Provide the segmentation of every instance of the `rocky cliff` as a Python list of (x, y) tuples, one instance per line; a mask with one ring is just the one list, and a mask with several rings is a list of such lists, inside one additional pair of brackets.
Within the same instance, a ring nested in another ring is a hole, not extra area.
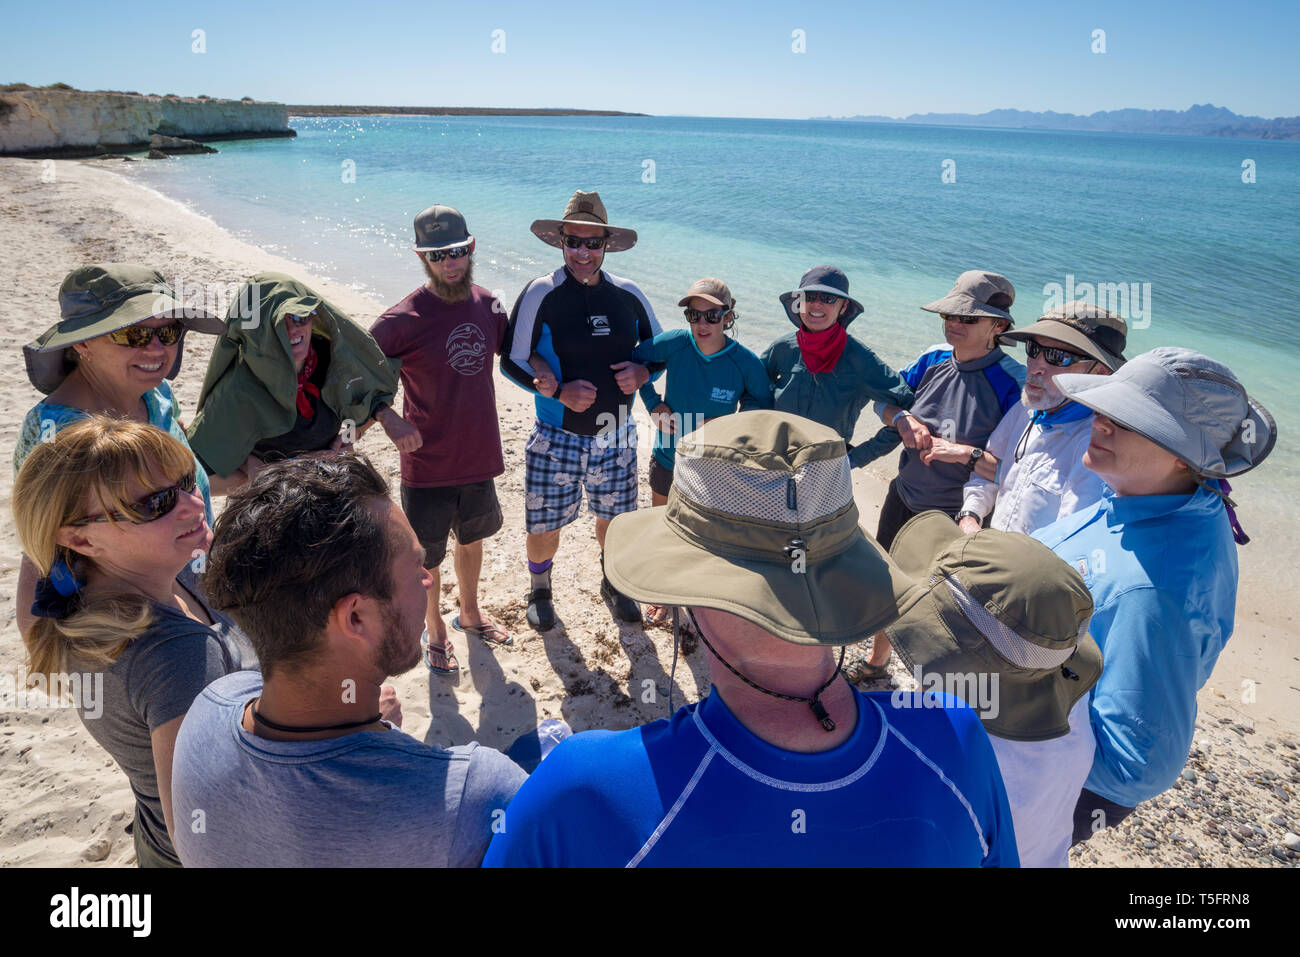
[(53, 90), (32, 90), (0, 93), (0, 154), (27, 155), (50, 153), (70, 155), (148, 147), (152, 133), (201, 140), (265, 136), (292, 136), (285, 105), (277, 103)]

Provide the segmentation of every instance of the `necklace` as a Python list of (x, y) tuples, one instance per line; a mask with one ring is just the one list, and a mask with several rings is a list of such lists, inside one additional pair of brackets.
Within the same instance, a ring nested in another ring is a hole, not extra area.
[(276, 731), (292, 733), (304, 733), (343, 730), (360, 727), (378, 722), (381, 718), (380, 714), (365, 720), (328, 726), (291, 726), (279, 724), (267, 719), (258, 712), (257, 704), (260, 700), (260, 696), (253, 704), (251, 710), (255, 722), (259, 722)]

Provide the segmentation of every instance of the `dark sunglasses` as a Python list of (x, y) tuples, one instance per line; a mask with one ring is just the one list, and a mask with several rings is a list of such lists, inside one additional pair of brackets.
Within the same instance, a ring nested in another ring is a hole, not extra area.
[[(196, 474), (191, 472), (175, 484), (150, 494), (127, 507), (127, 514), (116, 513), (112, 518), (140, 524), (152, 522), (169, 514), (176, 506), (179, 492), (193, 493), (197, 487)], [(72, 526), (80, 526), (111, 520), (106, 516), (91, 516), (67, 523)]]
[(985, 317), (971, 316), (960, 316), (958, 315), (939, 313), (941, 320), (945, 321), (952, 320), (964, 325), (973, 325), (978, 323)]
[(589, 250), (599, 250), (603, 248), (607, 241), (605, 237), (585, 238), (562, 234), (561, 238), (565, 247), (572, 250), (575, 250), (582, 246)]
[(154, 328), (136, 325), (117, 330), (107, 334), (112, 341), (119, 345), (138, 349), (147, 347), (155, 337), (164, 346), (171, 346), (179, 342), (186, 329), (181, 321), (174, 321), (168, 325), (158, 328)]
[(435, 263), (439, 263), (446, 259), (454, 260), (465, 257), (470, 254), (470, 246), (466, 245), (447, 250), (429, 250), (424, 253), (426, 259), (430, 262)]
[(843, 297), (831, 293), (816, 291), (802, 292), (799, 294), (808, 302), (832, 305), (840, 301)]
[(305, 316), (287, 315), (286, 318), (290, 324), (299, 327), (310, 325), (316, 317), (316, 312), (313, 311)]
[(1043, 346), (1032, 340), (1025, 340), (1025, 348), (1028, 358), (1037, 358), (1040, 354), (1048, 364), (1057, 367), (1067, 367), (1080, 361), (1092, 361), (1091, 357), (1082, 355), (1059, 348)]
[(685, 317), (689, 324), (694, 324), (701, 321), (705, 321), (711, 325), (716, 325), (722, 323), (731, 310), (719, 309), (707, 311), (698, 310), (691, 308), (687, 308), (683, 310)]

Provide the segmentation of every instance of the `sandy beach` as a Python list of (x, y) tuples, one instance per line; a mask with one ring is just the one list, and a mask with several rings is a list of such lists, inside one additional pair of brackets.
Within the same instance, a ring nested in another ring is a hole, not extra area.
[[(589, 512), (565, 531), (553, 574), (560, 627), (542, 638), (524, 620), (523, 446), (533, 418), (531, 397), (498, 375), (498, 402), (506, 466), (497, 486), (506, 518), (504, 530), (485, 543), (480, 605), (515, 636), (514, 646), (496, 649), (451, 631), (462, 672), (455, 680), (430, 676), (422, 666), (396, 679), (407, 733), (442, 746), (475, 740), (500, 749), (544, 717), (563, 717), (575, 730), (627, 728), (665, 716), (673, 651), (670, 630), (617, 624), (599, 596), (599, 557)], [(1300, 831), (1300, 628), (1283, 594), (1293, 594), (1289, 570), (1272, 561), (1268, 503), (1252, 501), (1241, 518), (1257, 541), (1242, 551), (1236, 632), (1201, 694), (1196, 742), (1182, 780), (1123, 823), (1070, 853), (1075, 866), (1294, 866), (1300, 855), (1286, 847), (1286, 834)], [(0, 507), (0, 675), (23, 679), (24, 650), (13, 617), (20, 548), (9, 514), (13, 477), (8, 462), (24, 414), (40, 397), (24, 375), (20, 348), (58, 318), (56, 290), (69, 269), (95, 261), (135, 261), (202, 285), (236, 283), (255, 271), (279, 270), (304, 280), (366, 327), (388, 304), (367, 299), (343, 284), (318, 280), (304, 268), (232, 237), (208, 219), (117, 174), (124, 160), (48, 161), (0, 159), (0, 239), (6, 254), (0, 268), (0, 344), (11, 371), (0, 385)], [(74, 710), (29, 705), (0, 711), (0, 866), (122, 866), (135, 864), (131, 838), (124, 833), (134, 803), (124, 774), (84, 730)], [(191, 334), (181, 374), (173, 384), (186, 418), (194, 411), (212, 340)], [(864, 527), (874, 529), (895, 457), (855, 472), (855, 490)], [(676, 703), (698, 699), (708, 688), (705, 651), (685, 646), (676, 671)], [(398, 454), (378, 427), (359, 443), (398, 492)], [(455, 613), (454, 575), (448, 559), (443, 574), (443, 610), (448, 622)], [(895, 656), (895, 687), (912, 686)], [(641, 505), (650, 505), (643, 453)], [(891, 684), (878, 681), (866, 690), (889, 690)], [(1237, 488), (1249, 501), (1249, 478)], [(849, 661), (866, 652), (851, 648)]]

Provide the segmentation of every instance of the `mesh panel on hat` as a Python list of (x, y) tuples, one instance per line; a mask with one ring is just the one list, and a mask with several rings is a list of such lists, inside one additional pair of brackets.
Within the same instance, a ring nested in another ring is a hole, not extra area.
[[(834, 514), (852, 502), (851, 480), (847, 456), (836, 459), (813, 461), (791, 472), (748, 467), (731, 461), (711, 457), (685, 454), (679, 448), (672, 482), (680, 494), (706, 508), (743, 517), (783, 523), (810, 523)], [(794, 478), (796, 509), (788, 508), (789, 481)]]
[(1068, 661), (1075, 651), (1074, 646), (1059, 650), (1047, 649), (1026, 640), (1002, 623), (978, 602), (959, 584), (950, 578), (945, 578), (945, 583), (964, 616), (972, 622), (1001, 655), (1017, 667), (1036, 670), (1058, 667)]

